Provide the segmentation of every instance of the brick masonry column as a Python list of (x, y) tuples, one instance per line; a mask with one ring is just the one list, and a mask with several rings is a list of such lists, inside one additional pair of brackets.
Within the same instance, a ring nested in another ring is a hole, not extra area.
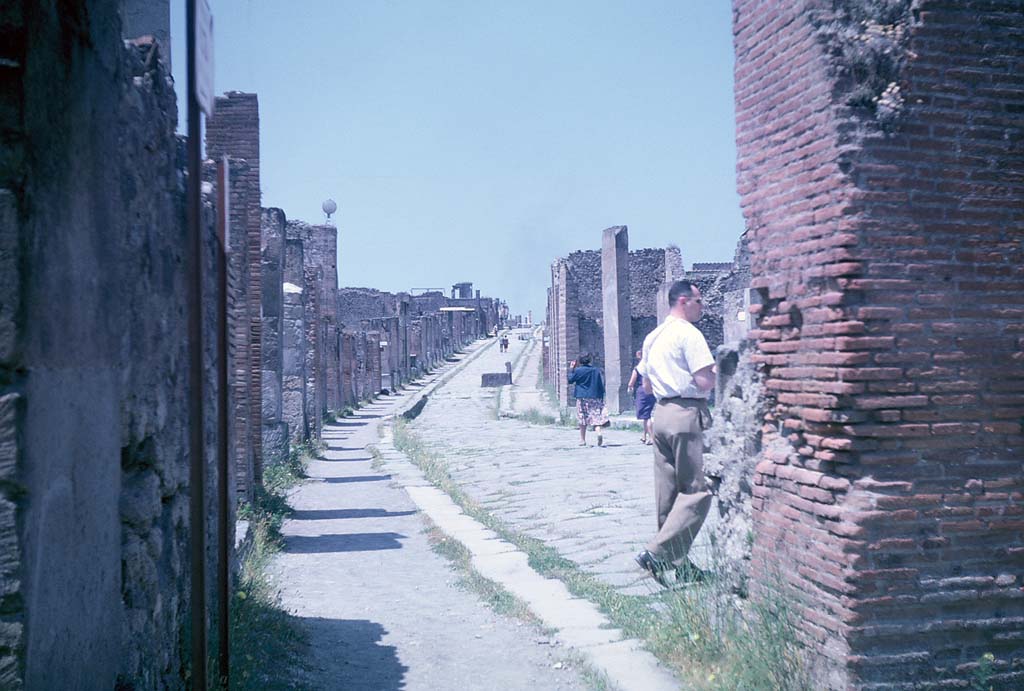
[[(246, 438), (238, 440), (249, 448), (247, 454), (251, 459), (251, 481), (262, 482), (262, 426), (255, 421), (262, 408), (262, 346), (261, 331), (262, 249), (260, 160), (258, 99), (256, 94), (233, 91), (215, 99), (214, 114), (206, 123), (206, 149), (208, 156), (215, 159), (224, 156), (245, 160), (245, 174), (236, 176), (236, 165), (232, 164), (231, 197), (240, 196), (231, 202), (231, 222), (232, 236), (244, 237), (244, 244), (238, 247), (240, 259), (246, 263), (243, 287), (246, 305), (247, 323), (246, 347), (249, 351), (244, 375), (249, 408), (253, 420), (246, 426)], [(248, 474), (238, 476), (239, 491), (246, 492)], [(230, 309), (236, 312), (242, 308), (240, 303)]]
[[(809, 7), (751, 0), (733, 0), (739, 193), (750, 240), (756, 361), (763, 366), (768, 407), (762, 451), (754, 478), (753, 592), (761, 592), (777, 573), (788, 587), (819, 685), (834, 688), (906, 688), (926, 682), (937, 687), (969, 684), (983, 653), (994, 654), (992, 684), (1003, 689), (1024, 685), (1024, 621), (1019, 603), (1024, 565), (1021, 529), (1024, 386), (1023, 294), (1024, 94), (1020, 87), (1024, 24), (1019, 3), (922, 1), (902, 12), (875, 15), (868, 4), (810, 2)], [(866, 80), (857, 65), (873, 65)]]
[(615, 226), (604, 230), (602, 236), (602, 288), (604, 363), (606, 390), (606, 404), (611, 414), (618, 414), (630, 408), (631, 404), (626, 388), (632, 367), (632, 329), (630, 303), (630, 284), (628, 230), (626, 226)]

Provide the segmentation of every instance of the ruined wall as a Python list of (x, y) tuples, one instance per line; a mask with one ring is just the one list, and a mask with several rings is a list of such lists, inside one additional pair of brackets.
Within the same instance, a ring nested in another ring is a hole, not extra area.
[(303, 245), (301, 240), (286, 237), (284, 261), (283, 308), (283, 337), (282, 410), (283, 421), (287, 424), (290, 440), (297, 444), (309, 438), (310, 433), (307, 417), (306, 386), (306, 356), (307, 350), (306, 303), (303, 252)]
[(0, 680), (2, 688), (112, 688), (119, 680), (142, 687), (181, 687), (181, 632), (187, 621), (187, 446), (184, 204), (177, 151), (175, 97), (167, 68), (149, 46), (122, 45), (117, 3), (22, 3), (5, 10), (0, 51), (5, 88), (0, 91), (0, 125), (5, 149), (0, 161)]
[(283, 376), (284, 282), (285, 248), (285, 232), (286, 216), (280, 208), (262, 209), (262, 249), (261, 253), (262, 279), (261, 297), (262, 305), (261, 347), (262, 361), (262, 441), (264, 462), (269, 465), (282, 460), (288, 452), (288, 426), (283, 420), (282, 396)]
[(262, 226), (258, 100), (256, 94), (233, 91), (215, 99), (214, 114), (205, 122), (206, 155), (215, 160), (227, 155), (231, 160), (231, 252), (229, 256), (232, 271), (239, 276), (240, 284), (229, 302), (229, 319), (233, 324), (229, 359), (231, 363), (230, 378), (234, 396), (234, 415), (232, 419), (232, 446), (239, 491), (243, 497), (251, 497), (255, 485), (262, 481), (262, 377), (263, 367), (261, 330), (262, 252)]
[(969, 682), (983, 653), (994, 654), (992, 685), (1008, 689), (1024, 683), (1021, 520), (1024, 392), (1022, 373), (1022, 174), (1021, 75), (1024, 23), (1018, 3), (927, 1), (881, 5), (854, 2), (785, 4), (734, 0), (739, 190), (750, 242), (752, 286), (757, 292), (756, 361), (764, 366), (768, 410), (760, 462), (754, 480), (754, 586), (778, 569), (790, 585), (820, 686), (882, 689)]

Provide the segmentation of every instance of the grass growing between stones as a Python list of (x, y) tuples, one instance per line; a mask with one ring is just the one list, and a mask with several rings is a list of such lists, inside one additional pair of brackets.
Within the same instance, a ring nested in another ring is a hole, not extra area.
[(740, 601), (733, 593), (733, 582), (717, 557), (707, 583), (657, 592), (647, 596), (626, 595), (582, 569), (542, 541), (517, 532), (469, 497), (451, 476), (443, 457), (423, 443), (403, 420), (395, 420), (394, 446), (407, 455), (433, 485), (446, 492), (464, 512), (527, 554), (530, 566), (542, 576), (561, 579), (575, 596), (594, 602), (626, 636), (643, 640), (652, 653), (677, 672), (689, 687), (699, 689), (782, 689), (796, 691), (812, 688), (805, 675), (793, 620), (785, 599), (767, 587), (765, 597), (758, 601)]
[(518, 619), (544, 630), (542, 622), (536, 617), (525, 603), (497, 583), (483, 576), (473, 568), (471, 561), (472, 556), (468, 549), (460, 542), (447, 536), (428, 519), (424, 518), (427, 524), (426, 532), (433, 551), (451, 562), (459, 575), (459, 585), (474, 593), (497, 614)]
[(269, 565), (282, 546), (281, 526), (290, 511), (284, 494), (305, 478), (305, 467), (317, 454), (316, 448), (308, 446), (293, 447), (286, 458), (265, 468), (262, 487), (257, 486), (254, 501), (239, 508), (239, 518), (249, 521), (249, 547), (241, 561), (231, 607), (231, 689), (265, 689), (269, 690), (304, 688), (298, 680), (303, 670), (303, 655), (306, 637), (297, 620), (281, 607), (279, 594), (268, 574)]

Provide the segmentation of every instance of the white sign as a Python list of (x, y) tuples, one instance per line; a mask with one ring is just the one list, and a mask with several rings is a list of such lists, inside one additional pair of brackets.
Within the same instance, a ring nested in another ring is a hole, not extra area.
[(202, 111), (209, 117), (213, 115), (214, 101), (214, 44), (213, 19), (208, 0), (196, 0), (195, 23), (195, 97)]

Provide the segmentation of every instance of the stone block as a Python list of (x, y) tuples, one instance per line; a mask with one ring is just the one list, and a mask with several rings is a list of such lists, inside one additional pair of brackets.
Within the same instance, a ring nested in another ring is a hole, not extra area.
[(500, 373), (485, 373), (481, 375), (481, 387), (499, 387), (512, 384), (511, 375), (509, 372), (502, 372)]

